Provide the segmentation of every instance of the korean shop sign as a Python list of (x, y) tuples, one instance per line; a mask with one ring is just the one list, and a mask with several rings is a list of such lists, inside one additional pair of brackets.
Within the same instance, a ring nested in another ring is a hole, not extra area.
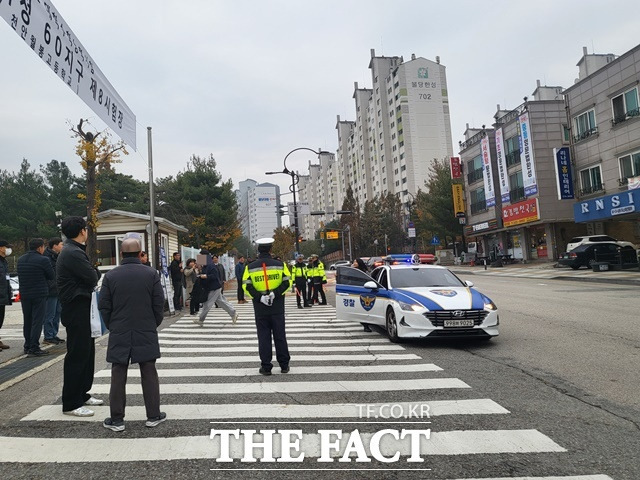
[(503, 226), (506, 227), (532, 222), (540, 219), (539, 213), (538, 198), (533, 198), (507, 206), (503, 206), (502, 210)]

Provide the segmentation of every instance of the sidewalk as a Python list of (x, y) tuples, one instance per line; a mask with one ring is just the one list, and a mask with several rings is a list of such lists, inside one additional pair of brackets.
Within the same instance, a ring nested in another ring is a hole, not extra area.
[(555, 262), (535, 264), (512, 264), (498, 267), (482, 266), (455, 265), (447, 267), (458, 275), (488, 275), (506, 277), (532, 278), (550, 280), (563, 280), (631, 285), (640, 285), (640, 272), (638, 268), (628, 270), (595, 272), (590, 269), (582, 268), (578, 270), (574, 270), (568, 267), (557, 267)]

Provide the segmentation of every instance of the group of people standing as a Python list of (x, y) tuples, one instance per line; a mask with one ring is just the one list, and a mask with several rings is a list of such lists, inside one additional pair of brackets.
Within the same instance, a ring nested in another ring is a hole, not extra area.
[(327, 305), (326, 296), (323, 287), (327, 280), (323, 262), (321, 262), (316, 254), (311, 255), (307, 263), (305, 263), (304, 255), (297, 255), (296, 261), (291, 270), (293, 283), (297, 301), (298, 308), (310, 307), (314, 304)]

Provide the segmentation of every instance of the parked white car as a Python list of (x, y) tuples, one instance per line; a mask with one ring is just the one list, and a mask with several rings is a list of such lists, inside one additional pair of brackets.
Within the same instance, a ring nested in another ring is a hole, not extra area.
[(335, 270), (338, 268), (336, 267), (345, 266), (349, 266), (353, 263), (347, 260), (340, 260), (330, 265), (329, 269), (331, 270)]
[(635, 248), (635, 245), (632, 243), (624, 241), (619, 241), (610, 236), (604, 235), (593, 235), (589, 236), (583, 236), (575, 237), (570, 240), (567, 245), (566, 251), (569, 252), (581, 245), (597, 243), (606, 242), (613, 242), (620, 246), (630, 246)]

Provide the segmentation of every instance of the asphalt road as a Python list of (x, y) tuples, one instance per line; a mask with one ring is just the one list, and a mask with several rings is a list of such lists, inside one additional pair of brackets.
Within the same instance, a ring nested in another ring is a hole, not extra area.
[[(234, 328), (222, 311), (214, 311), (211, 327), (193, 332), (188, 319), (163, 323), (163, 363), (158, 366), (163, 387), (162, 402), (171, 419), (155, 429), (146, 429), (136, 415), (143, 415), (141, 394), (129, 395), (127, 430), (118, 434), (103, 429), (99, 423), (109, 411), (105, 408), (89, 421), (70, 421), (59, 413), (62, 366), (60, 362), (0, 392), (0, 459), (0, 475), (9, 478), (313, 478), (434, 479), (535, 478), (577, 480), (640, 480), (639, 373), (640, 334), (636, 325), (640, 302), (636, 287), (513, 278), (471, 277), (478, 289), (492, 298), (500, 308), (501, 336), (487, 343), (452, 341), (410, 341), (398, 347), (390, 344), (381, 330), (369, 335), (334, 321), (333, 308), (288, 309), (288, 331), (292, 358), (290, 375), (256, 376), (258, 366), (248, 307), (242, 314), (240, 324)], [(434, 449), (422, 463), (409, 463), (405, 454), (398, 462), (320, 463), (312, 455), (302, 463), (216, 463), (214, 447), (194, 455), (193, 439), (208, 438), (212, 420), (217, 428), (299, 429), (312, 436), (322, 428), (373, 433), (382, 429), (431, 428), (429, 447)], [(389, 405), (408, 403), (431, 405), (431, 424), (403, 425), (403, 419), (388, 419), (388, 425), (372, 423), (383, 420), (342, 413), (338, 404)], [(107, 400), (108, 380), (103, 346), (98, 348), (94, 388)], [(279, 472), (263, 472), (257, 468), (278, 468)], [(234, 376), (223, 376), (220, 370), (228, 370)], [(224, 364), (221, 358), (237, 356)], [(140, 382), (130, 374), (131, 385)]]

